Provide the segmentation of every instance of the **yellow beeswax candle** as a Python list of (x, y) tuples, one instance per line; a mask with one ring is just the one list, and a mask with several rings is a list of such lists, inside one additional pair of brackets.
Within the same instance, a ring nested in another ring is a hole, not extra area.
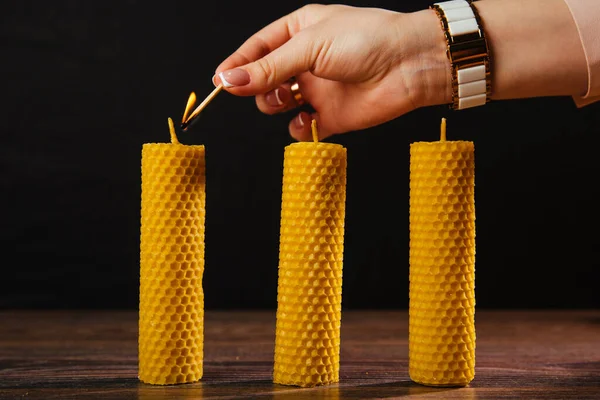
[(465, 386), (475, 377), (475, 329), (474, 322), (475, 304), (474, 281), (475, 245), (474, 162), (474, 143), (469, 141), (446, 141), (446, 121), (442, 118), (441, 140), (437, 142), (417, 142), (410, 145), (410, 191), (409, 310), (409, 375), (414, 382), (430, 386)]
[(202, 283), (204, 263), (205, 201), (205, 148), (201, 145), (182, 145), (178, 141), (170, 118), (171, 143), (148, 143), (143, 145), (141, 166), (142, 174), (139, 330), (139, 379), (146, 383), (163, 385), (198, 381), (203, 374), (204, 297)]
[(338, 144), (318, 142), (315, 120), (312, 124), (314, 142), (293, 143), (285, 147), (281, 213), (279, 268), (275, 350), (273, 382), (281, 384), (308, 387), (339, 382), (342, 273), (346, 189), (347, 149)]

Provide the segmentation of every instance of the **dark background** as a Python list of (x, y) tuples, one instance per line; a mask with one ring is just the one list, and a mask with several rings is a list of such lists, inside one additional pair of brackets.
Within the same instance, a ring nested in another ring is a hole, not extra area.
[[(0, 235), (2, 269), (0, 299), (1, 308), (137, 308), (138, 302), (141, 144), (169, 141), (167, 116), (178, 122), (191, 90), (202, 100), (212, 89), (211, 77), (216, 66), (257, 29), (304, 4), (297, 1), (216, 2), (210, 1), (8, 1), (0, 4), (2, 59), (0, 172), (2, 216)], [(545, 98), (490, 103), (484, 107), (452, 112), (445, 105), (418, 110), (378, 127), (330, 138), (348, 148), (348, 170), (343, 303), (345, 308), (405, 308), (408, 304), (408, 213), (409, 143), (439, 139), (440, 117), (447, 117), (449, 139), (473, 140), (476, 148), (476, 204), (477, 222), (476, 295), (478, 308), (597, 307), (600, 271), (598, 187), (600, 136), (600, 103), (577, 110), (571, 98)], [(291, 115), (265, 116), (256, 109), (253, 98), (240, 98), (223, 92), (207, 107), (191, 132), (179, 135), (182, 143), (207, 145), (207, 194), (205, 291), (207, 308), (275, 308), (277, 269), (283, 150), (291, 141), (286, 128)], [(364, 1), (347, 4), (389, 8), (408, 12), (429, 6), (427, 1)]]

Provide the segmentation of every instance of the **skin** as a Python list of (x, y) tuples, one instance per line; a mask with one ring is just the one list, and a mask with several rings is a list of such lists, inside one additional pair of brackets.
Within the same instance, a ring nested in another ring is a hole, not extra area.
[[(294, 113), (289, 125), (290, 135), (300, 141), (312, 140), (310, 122), (313, 118), (317, 120), (320, 138), (376, 126), (421, 107), (451, 103), (451, 75), (445, 40), (438, 16), (430, 9), (409, 13), (404, 13), (374, 8), (362, 8), (339, 5), (310, 4), (276, 20), (253, 35), (217, 67), (214, 82), (218, 85), (220, 73), (235, 70), (248, 78), (240, 81), (242, 85), (226, 88), (230, 93), (240, 96), (256, 96), (257, 108), (267, 114), (285, 112)], [(476, 3), (491, 53), (492, 100), (532, 97), (582, 95), (587, 91), (587, 65), (575, 24), (563, 0), (481, 0)], [(311, 115), (305, 112), (297, 114), (297, 104), (289, 93), (291, 77), (298, 79), (303, 97), (316, 111)], [(283, 104), (273, 103), (275, 89)]]

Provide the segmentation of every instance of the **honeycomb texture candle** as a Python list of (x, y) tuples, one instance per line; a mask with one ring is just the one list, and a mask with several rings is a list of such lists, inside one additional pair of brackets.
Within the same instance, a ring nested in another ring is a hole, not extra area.
[(205, 146), (189, 146), (175, 143), (145, 143), (142, 148), (141, 252), (140, 259), (139, 348), (139, 379), (146, 383), (160, 385), (193, 382), (201, 379), (203, 372), (204, 298), (202, 284), (204, 265), (205, 179)]
[(427, 386), (466, 386), (475, 376), (475, 329), (474, 322), (475, 304), (474, 281), (475, 245), (474, 162), (474, 142), (442, 140), (438, 142), (417, 142), (410, 145), (410, 242), (409, 259), (410, 263), (409, 284), (409, 374), (413, 381)]
[[(342, 278), (347, 156), (345, 147), (337, 144), (314, 142), (298, 142), (285, 147), (281, 215), (278, 292), (274, 370), (273, 381), (280, 384), (307, 387), (330, 384), (339, 381)], [(313, 121), (313, 134), (316, 138), (315, 130)]]

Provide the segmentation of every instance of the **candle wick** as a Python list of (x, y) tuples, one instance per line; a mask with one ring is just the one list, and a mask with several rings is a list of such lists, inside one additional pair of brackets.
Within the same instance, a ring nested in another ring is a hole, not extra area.
[(446, 140), (446, 119), (442, 117), (441, 121), (440, 136), (440, 140), (441, 142), (445, 142)]
[(176, 144), (180, 144), (177, 137), (172, 119), (169, 116), (168, 121), (169, 128), (171, 139), (171, 143)]
[(313, 140), (316, 143), (318, 143), (318, 138), (317, 123), (315, 119), (313, 119), (311, 123), (312, 134)]

